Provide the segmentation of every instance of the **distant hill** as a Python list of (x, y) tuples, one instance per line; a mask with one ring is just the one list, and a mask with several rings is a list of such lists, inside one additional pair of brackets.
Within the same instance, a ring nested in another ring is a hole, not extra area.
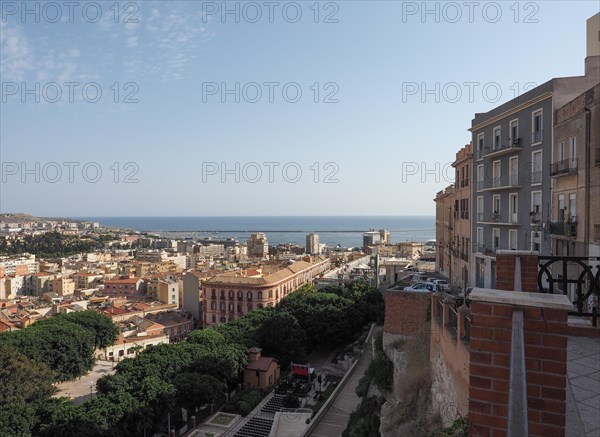
[(0, 216), (0, 222), (4, 222), (19, 223), (35, 221), (57, 221), (79, 223), (84, 222), (81, 220), (76, 220), (68, 218), (60, 217), (43, 217), (33, 216), (28, 214), (22, 213), (2, 213)]

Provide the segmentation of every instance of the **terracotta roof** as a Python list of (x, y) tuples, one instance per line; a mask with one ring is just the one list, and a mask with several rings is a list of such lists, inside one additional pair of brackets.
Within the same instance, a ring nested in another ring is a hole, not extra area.
[(223, 273), (205, 281), (206, 284), (232, 284), (255, 285), (265, 285), (274, 284), (305, 270), (306, 270), (315, 265), (304, 261), (298, 261), (288, 266), (279, 269), (272, 273), (265, 274), (261, 277), (250, 277), (241, 275), (239, 271), (227, 272)]
[(105, 285), (108, 284), (136, 284), (137, 282), (141, 280), (141, 278), (137, 277), (132, 278), (114, 279), (113, 279), (105, 281)]
[(277, 360), (271, 357), (262, 357), (258, 359), (258, 360), (250, 362), (246, 368), (246, 370), (250, 370), (267, 371), (273, 363), (277, 364)]

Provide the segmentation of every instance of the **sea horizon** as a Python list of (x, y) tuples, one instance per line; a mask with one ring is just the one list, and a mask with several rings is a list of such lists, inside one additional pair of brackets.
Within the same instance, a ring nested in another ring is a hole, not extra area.
[(390, 243), (409, 241), (422, 242), (435, 239), (435, 216), (429, 216), (121, 216), (88, 216), (72, 218), (97, 222), (102, 226), (134, 230), (140, 232), (150, 232), (171, 238), (218, 239), (235, 238), (240, 241), (245, 241), (254, 232), (262, 232), (266, 234), (270, 244), (293, 243), (304, 245), (307, 232), (319, 233), (321, 242), (333, 246), (352, 247), (361, 247), (363, 231), (384, 229), (390, 232)]

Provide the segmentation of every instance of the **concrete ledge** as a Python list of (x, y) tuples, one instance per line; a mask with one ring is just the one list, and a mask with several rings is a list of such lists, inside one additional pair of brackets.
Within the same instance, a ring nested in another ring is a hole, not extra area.
[(572, 336), (581, 337), (585, 337), (600, 338), (600, 326), (594, 327), (590, 325), (576, 324), (568, 324), (567, 335)]
[(561, 295), (538, 293), (510, 291), (491, 289), (477, 288), (473, 288), (472, 292), (468, 295), (470, 300), (480, 302), (494, 303), (524, 307), (549, 308), (569, 311), (573, 310), (573, 305), (565, 295)]
[(497, 250), (495, 255), (504, 255), (525, 256), (538, 256), (539, 252), (534, 251), (520, 250)]

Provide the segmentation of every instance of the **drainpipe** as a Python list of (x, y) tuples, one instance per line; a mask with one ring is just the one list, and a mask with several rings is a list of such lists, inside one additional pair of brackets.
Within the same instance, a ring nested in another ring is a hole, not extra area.
[(585, 106), (584, 110), (585, 112), (585, 147), (586, 165), (585, 188), (585, 225), (584, 234), (585, 256), (589, 256), (590, 226), (590, 192), (591, 180), (590, 182), (591, 164), (592, 157), (591, 154), (591, 137), (590, 133), (591, 117), (591, 110)]

